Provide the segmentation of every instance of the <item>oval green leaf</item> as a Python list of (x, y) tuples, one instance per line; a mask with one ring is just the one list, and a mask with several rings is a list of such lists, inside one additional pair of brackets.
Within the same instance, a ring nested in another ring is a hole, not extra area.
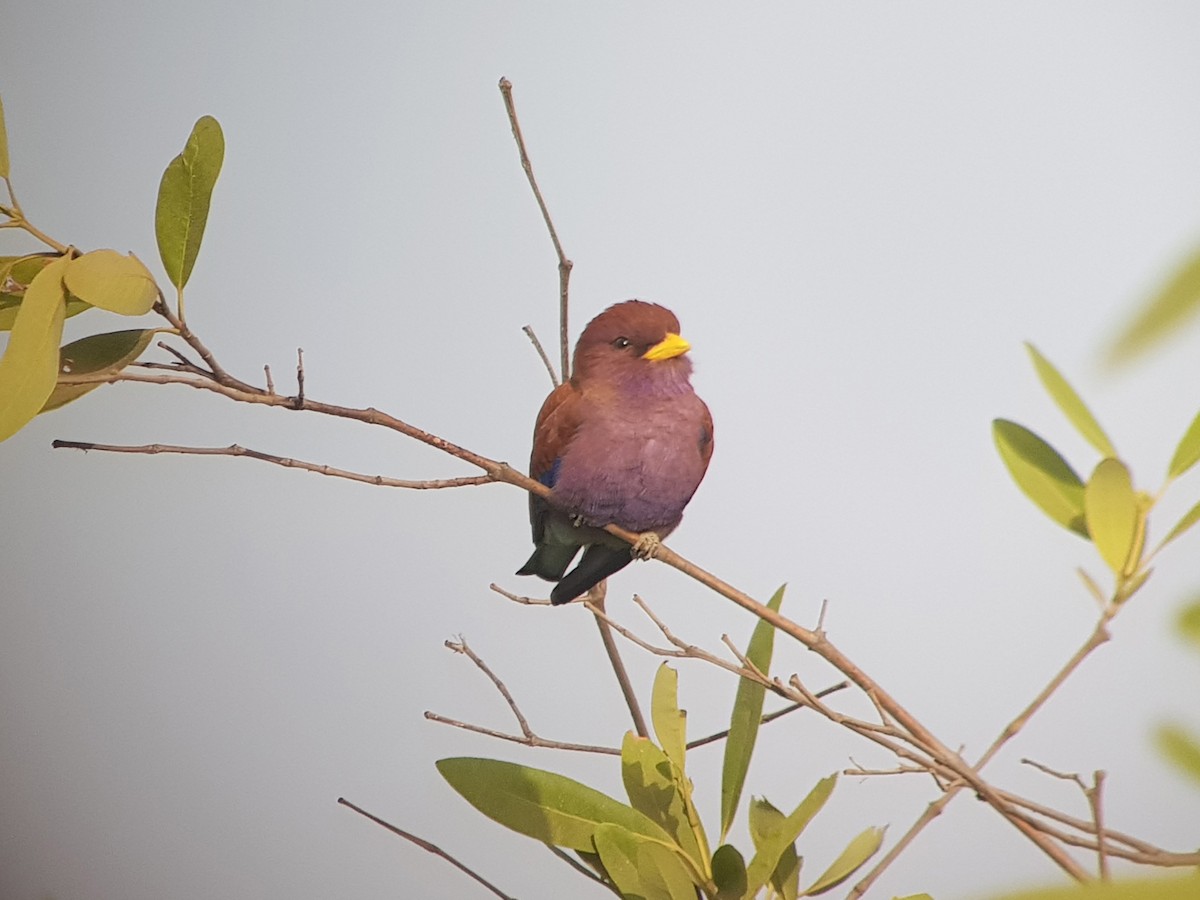
[(837, 776), (835, 774), (820, 780), (794, 811), (775, 827), (772, 827), (773, 818), (755, 812), (754, 803), (761, 803), (771, 806), (764, 801), (752, 801), (751, 812), (752, 829), (757, 828), (760, 833), (754, 856), (747, 867), (748, 879), (748, 895), (752, 896), (761, 889), (775, 871), (788, 847), (792, 847), (799, 836), (828, 800), (836, 784)]
[(0, 442), (17, 432), (39, 412), (53, 390), (57, 379), (59, 358), (58, 348), (65, 317), (65, 292), (62, 281), (67, 262), (66, 257), (61, 257), (48, 265), (34, 278), (27, 291), (16, 317), (6, 350), (0, 360)]
[(1137, 559), (1130, 560), (1137, 536), (1140, 512), (1130, 474), (1126, 466), (1118, 459), (1106, 458), (1098, 464), (1085, 488), (1085, 508), (1088, 531), (1102, 558), (1112, 571), (1119, 576), (1129, 574), (1131, 561), (1136, 566)]
[(1088, 537), (1084, 508), (1084, 486), (1082, 481), (1061, 455), (1035, 433), (1014, 422), (997, 418), (993, 423), (993, 437), (1001, 457), (1018, 487), (1052, 520), (1084, 537)]
[(1178, 444), (1168, 469), (1169, 477), (1176, 478), (1183, 474), (1200, 460), (1200, 414), (1197, 415)]
[(714, 852), (712, 860), (713, 881), (717, 888), (717, 900), (742, 900), (747, 890), (747, 879), (745, 862), (740, 852), (733, 845), (723, 844)]
[(106, 249), (89, 252), (71, 261), (67, 268), (64, 283), (72, 295), (95, 307), (128, 316), (144, 315), (151, 310), (158, 295), (158, 289), (150, 272), (134, 254), (125, 255)]
[(878, 851), (884, 838), (885, 828), (870, 827), (856, 837), (851, 842), (839, 856), (819, 878), (802, 893), (806, 896), (812, 896), (831, 889), (847, 879)]
[(1107, 354), (1109, 365), (1127, 362), (1159, 342), (1181, 326), (1200, 310), (1200, 251), (1188, 258), (1183, 264), (1135, 316), (1118, 337)]
[(596, 827), (594, 843), (602, 862), (613, 882), (625, 897), (638, 897), (644, 900), (696, 900), (695, 884), (683, 862), (668, 847), (609, 822)]
[(1183, 639), (1193, 645), (1194, 649), (1200, 650), (1200, 600), (1187, 605), (1180, 613), (1176, 623), (1178, 632)]
[(76, 383), (80, 377), (119, 371), (137, 359), (149, 344), (156, 332), (152, 329), (135, 329), (88, 336), (62, 347), (59, 352), (59, 371), (58, 382), (40, 412), (46, 412), (59, 408), (101, 386), (104, 382)]
[(199, 251), (210, 207), (211, 195), (221, 169), (224, 153), (224, 138), (219, 122), (210, 116), (204, 116), (197, 121), (181, 154), (174, 158), (166, 169), (160, 183), (156, 211), (155, 227), (160, 256), (170, 281), (181, 291), (189, 279)]
[(436, 766), (450, 786), (486, 816), (514, 831), (553, 845), (586, 851), (593, 851), (593, 835), (597, 825), (607, 822), (666, 844), (671, 840), (664, 830), (642, 814), (594, 789), (561, 775), (504, 761), (476, 758), (448, 758), (437, 761)]
[(1164, 725), (1157, 729), (1155, 737), (1160, 752), (1179, 770), (1200, 784), (1200, 742), (1181, 727), (1174, 725)]
[(685, 802), (672, 777), (671, 764), (663, 751), (647, 738), (642, 738), (628, 731), (623, 740), (621, 758), (623, 782), (631, 805), (670, 834), (685, 854), (699, 862), (702, 854), (695, 835), (689, 825)]
[[(768, 836), (783, 827), (786, 816), (764, 797), (754, 799), (749, 808), (749, 825), (752, 841), (756, 849), (763, 845)], [(798, 895), (798, 887), (801, 863), (793, 842), (785, 848), (769, 880), (774, 889), (786, 900), (794, 900)]]
[(677, 685), (678, 677), (676, 671), (665, 662), (658, 669), (652, 691), (651, 713), (652, 723), (660, 745), (667, 756), (680, 772), (684, 772), (686, 747), (686, 713), (678, 708), (677, 699)]
[[(727, 836), (736, 813), (752, 756), (761, 720), (766, 688), (761, 684), (746, 678), (739, 678), (723, 760), (721, 806), (721, 841)], [(775, 628), (765, 620), (759, 619), (752, 634), (746, 653), (746, 658), (765, 674), (769, 674), (774, 642)], [(778, 612), (787, 586), (782, 585), (771, 598), (767, 606)]]
[(1105, 457), (1114, 457), (1118, 455), (1109, 438), (1078, 394), (1047, 358), (1042, 355), (1032, 343), (1026, 342), (1025, 346), (1032, 360), (1039, 378), (1047, 392), (1080, 434)]

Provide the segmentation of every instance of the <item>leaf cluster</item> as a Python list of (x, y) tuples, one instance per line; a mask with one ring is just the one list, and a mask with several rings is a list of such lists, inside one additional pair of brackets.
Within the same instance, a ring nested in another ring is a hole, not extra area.
[[(165, 301), (152, 272), (134, 255), (103, 249), (83, 253), (50, 239), (29, 222), (12, 192), (7, 135), (0, 105), (0, 176), (8, 187), (9, 205), (0, 205), (0, 215), (7, 217), (0, 227), (23, 229), (54, 248), (53, 252), (0, 257), (0, 331), (11, 332), (0, 362), (0, 441), (9, 438), (40, 413), (56, 409), (101, 386), (100, 376), (116, 373), (137, 360), (159, 329), (134, 329), (93, 334), (60, 347), (65, 319), (95, 309), (132, 317), (142, 316)], [(198, 256), (212, 193), (223, 161), (224, 141), (218, 122), (205, 116), (196, 123), (183, 151), (169, 164), (161, 180), (156, 207), (156, 235), (162, 263), (176, 291), (179, 321), (183, 319), (183, 291)]]
[[(746, 900), (762, 896), (784, 900), (817, 895), (835, 887), (859, 869), (882, 845), (883, 829), (870, 827), (858, 835), (818, 877), (801, 889), (802, 860), (795, 843), (833, 793), (837, 775), (821, 779), (788, 815), (763, 797), (749, 802), (749, 829), (754, 851), (749, 858), (726, 840), (737, 811), (762, 716), (765, 687), (758, 679), (742, 678), (737, 691), (724, 755), (719, 846), (713, 851), (693, 798), (693, 785), (686, 773), (686, 714), (677, 704), (677, 673), (665, 662), (658, 670), (652, 691), (651, 717), (657, 742), (627, 732), (621, 749), (621, 769), (627, 804), (562, 775), (505, 761), (474, 758), (445, 758), (436, 764), (445, 780), (480, 812), (512, 830), (556, 847), (572, 850), (617, 894), (630, 900), (694, 900), (698, 892), (714, 900)], [(746, 651), (746, 662), (763, 674), (769, 671), (775, 631), (769, 623), (759, 620)], [(777, 612), (785, 592), (781, 586), (770, 602)]]

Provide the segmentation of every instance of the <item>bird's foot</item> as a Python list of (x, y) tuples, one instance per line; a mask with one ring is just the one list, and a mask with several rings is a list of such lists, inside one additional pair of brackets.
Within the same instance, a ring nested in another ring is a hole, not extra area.
[(651, 559), (655, 557), (661, 545), (661, 539), (658, 534), (652, 531), (648, 531), (640, 534), (632, 546), (631, 553), (635, 558), (645, 560)]

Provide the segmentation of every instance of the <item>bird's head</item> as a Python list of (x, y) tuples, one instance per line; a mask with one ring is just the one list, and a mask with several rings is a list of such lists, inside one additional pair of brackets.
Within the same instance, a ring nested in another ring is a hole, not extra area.
[(629, 300), (611, 306), (593, 319), (585, 328), (576, 346), (574, 358), (574, 378), (582, 384), (608, 384), (623, 393), (670, 395), (690, 391), (691, 362), (686, 355), (691, 345), (679, 335), (679, 320), (670, 310), (656, 304), (638, 300)]

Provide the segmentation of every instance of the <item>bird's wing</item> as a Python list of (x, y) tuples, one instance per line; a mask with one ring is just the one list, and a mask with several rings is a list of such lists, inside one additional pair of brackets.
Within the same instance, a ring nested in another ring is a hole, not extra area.
[[(536, 420), (530, 466), (530, 476), (548, 487), (554, 487), (562, 457), (577, 431), (582, 419), (582, 394), (573, 383), (567, 382), (554, 389), (544, 402)], [(534, 543), (541, 541), (548, 504), (541, 498), (530, 494), (530, 517)]]
[(699, 448), (705, 472), (712, 456), (714, 445), (714, 428), (711, 414), (706, 404), (700, 400), (700, 404), (703, 414), (701, 421), (701, 432), (699, 440)]

